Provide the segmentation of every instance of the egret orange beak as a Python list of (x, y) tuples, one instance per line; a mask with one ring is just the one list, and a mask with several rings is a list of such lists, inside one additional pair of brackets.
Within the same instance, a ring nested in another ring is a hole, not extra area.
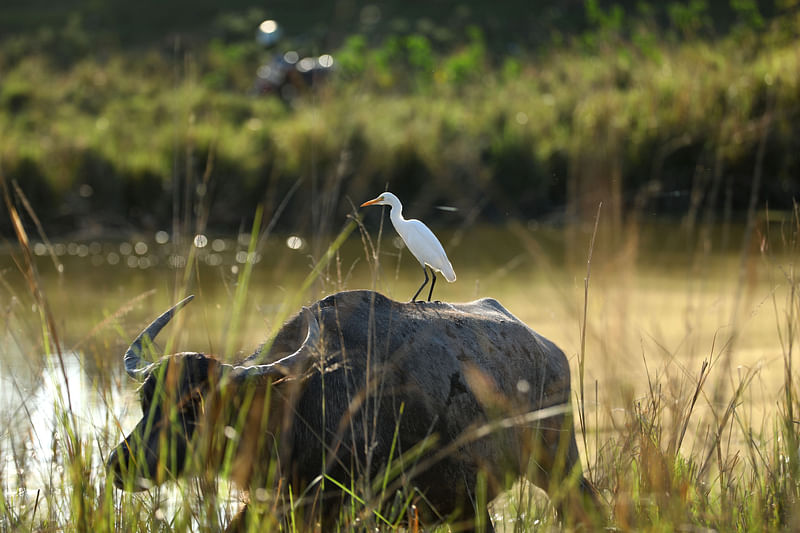
[(360, 207), (363, 207), (375, 204), (383, 200), (383, 196), (380, 196), (372, 200), (370, 200), (361, 204)]

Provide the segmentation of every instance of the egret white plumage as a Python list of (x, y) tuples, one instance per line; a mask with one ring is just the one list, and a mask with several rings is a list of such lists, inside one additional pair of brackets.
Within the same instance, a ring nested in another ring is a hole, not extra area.
[(427, 268), (431, 269), (432, 281), (429, 292), (428, 301), (430, 301), (436, 280), (435, 272), (441, 272), (449, 283), (456, 281), (456, 275), (450, 262), (440, 242), (429, 228), (419, 220), (415, 219), (406, 220), (402, 215), (402, 204), (396, 196), (389, 192), (384, 192), (376, 198), (363, 203), (361, 207), (372, 205), (387, 205), (391, 206), (390, 219), (395, 229), (402, 239), (409, 250), (419, 262), (425, 275), (425, 280), (412, 298), (412, 302), (416, 301), (416, 298), (429, 280)]

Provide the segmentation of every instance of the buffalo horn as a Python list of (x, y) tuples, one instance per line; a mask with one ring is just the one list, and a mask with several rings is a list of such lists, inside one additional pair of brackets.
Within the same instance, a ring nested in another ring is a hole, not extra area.
[(133, 378), (142, 381), (147, 378), (148, 370), (148, 365), (142, 365), (143, 340), (147, 338), (152, 341), (157, 335), (167, 324), (171, 320), (175, 313), (195, 297), (190, 295), (170, 308), (157, 318), (139, 334), (129, 347), (124, 356), (124, 364), (126, 372)]
[(284, 377), (298, 371), (298, 367), (305, 369), (314, 352), (318, 349), (320, 338), (320, 328), (317, 320), (309, 308), (303, 307), (301, 311), (307, 323), (307, 334), (301, 346), (293, 353), (274, 362), (267, 364), (248, 366), (234, 366), (229, 368), (235, 381), (244, 381), (251, 378), (266, 376), (278, 378)]

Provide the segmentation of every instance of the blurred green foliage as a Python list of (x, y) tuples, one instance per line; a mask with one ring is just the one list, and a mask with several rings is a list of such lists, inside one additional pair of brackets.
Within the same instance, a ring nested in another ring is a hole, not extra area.
[[(361, 199), (388, 185), (406, 197), (424, 194), (428, 206), (441, 200), (468, 208), (488, 197), (495, 209), (526, 218), (561, 212), (569, 199), (567, 182), (601, 160), (619, 170), (625, 202), (653, 189), (653, 210), (686, 209), (689, 190), (708, 190), (714, 169), (722, 168), (732, 207), (744, 206), (753, 171), (765, 113), (771, 117), (762, 198), (778, 209), (797, 195), (800, 160), (796, 146), (800, 91), (797, 34), (800, 27), (796, 0), (652, 3), (587, 0), (567, 14), (553, 1), (534, 11), (551, 25), (534, 37), (514, 32), (519, 24), (535, 31), (515, 2), (498, 8), (510, 25), (502, 37), (478, 3), (453, 4), (416, 19), (411, 5), (405, 18), (399, 4), (382, 4), (378, 23), (364, 15), (367, 6), (338, 7), (363, 15), (334, 37), (337, 19), (328, 9), (308, 10), (308, 33), (296, 26), (297, 8), (278, 2), (273, 10), (287, 14), (287, 39), (280, 51), (297, 44), (308, 53), (333, 52), (337, 70), (333, 79), (290, 104), (251, 94), (257, 65), (270, 56), (254, 42), (254, 29), (267, 11), (236, 3), (221, 13), (202, 3), (184, 22), (187, 32), (165, 33), (178, 2), (157, 17), (143, 35), (158, 34), (147, 46), (115, 24), (100, 32), (94, 26), (128, 11), (118, 4), (76, 3), (62, 25), (48, 25), (46, 16), (37, 31), (8, 33), (0, 48), (0, 161), (7, 177), (18, 180), (47, 224), (58, 229), (74, 229), (93, 217), (107, 226), (163, 226), (168, 224), (175, 195), (189, 196), (207, 173), (211, 182), (200, 190), (211, 200), (210, 223), (234, 230), (268, 191), (286, 191), (300, 178)], [(25, 14), (35, 3), (4, 9), (3, 25), (27, 29), (33, 24)], [(328, 33), (317, 31), (324, 14), (332, 20)], [(144, 16), (131, 14), (130, 25)]]

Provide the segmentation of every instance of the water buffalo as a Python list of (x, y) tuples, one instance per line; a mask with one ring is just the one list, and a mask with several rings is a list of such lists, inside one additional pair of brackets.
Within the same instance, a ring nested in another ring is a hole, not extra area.
[(188, 299), (166, 312), (141, 333), (123, 357), (127, 373), (141, 382), (142, 420), (109, 457), (108, 468), (116, 487), (139, 491), (183, 474), (211, 477), (225, 475), (250, 492), (250, 501), (230, 527), (244, 527), (252, 517), (300, 520), (308, 527), (330, 532), (333, 526), (407, 521), (428, 523), (446, 520), (466, 529), (493, 528), (484, 505), (522, 475), (548, 492), (567, 520), (581, 520), (599, 510), (594, 489), (582, 475), (570, 410), (570, 373), (566, 357), (556, 345), (533, 331), (492, 298), (468, 303), (398, 303), (370, 290), (336, 293), (306, 308), (286, 322), (273, 340), (237, 366), (197, 352), (176, 353), (147, 364), (142, 350)]

